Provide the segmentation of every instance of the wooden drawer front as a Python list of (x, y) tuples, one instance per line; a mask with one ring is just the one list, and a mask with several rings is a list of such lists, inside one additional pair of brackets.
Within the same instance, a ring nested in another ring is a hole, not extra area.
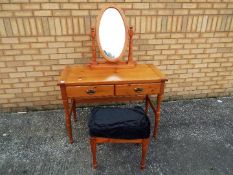
[(101, 85), (99, 86), (71, 86), (66, 88), (67, 96), (70, 97), (84, 97), (101, 96), (110, 96), (114, 95), (114, 86), (112, 85)]
[(160, 91), (160, 84), (158, 83), (151, 83), (149, 84), (132, 84), (120, 85), (116, 85), (116, 95), (139, 95), (154, 94), (158, 94)]

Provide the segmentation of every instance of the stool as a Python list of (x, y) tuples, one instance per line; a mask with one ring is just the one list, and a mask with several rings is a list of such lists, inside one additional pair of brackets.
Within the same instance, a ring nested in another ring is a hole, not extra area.
[(150, 131), (150, 122), (147, 116), (144, 111), (141, 107), (135, 106), (137, 107), (131, 108), (107, 107), (105, 108), (101, 107), (97, 107), (92, 110), (90, 119), (88, 124), (89, 128), (91, 149), (92, 154), (93, 168), (97, 168), (96, 153), (96, 145), (99, 143), (137, 143), (142, 144), (142, 156), (140, 165), (143, 170), (145, 166), (145, 159), (148, 148), (149, 143)]

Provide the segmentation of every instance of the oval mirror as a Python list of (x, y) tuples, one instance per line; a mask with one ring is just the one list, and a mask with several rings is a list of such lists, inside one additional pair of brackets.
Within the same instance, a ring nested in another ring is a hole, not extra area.
[(124, 15), (123, 14), (121, 10), (115, 7), (105, 7), (101, 12), (97, 20), (97, 40), (100, 50), (101, 55), (108, 61), (112, 62), (116, 62), (117, 61), (122, 57), (124, 53), (126, 48), (127, 34), (127, 28)]

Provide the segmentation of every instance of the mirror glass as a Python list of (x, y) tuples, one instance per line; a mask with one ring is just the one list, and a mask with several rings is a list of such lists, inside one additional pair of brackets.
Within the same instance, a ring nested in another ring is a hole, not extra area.
[(99, 23), (99, 43), (102, 50), (102, 52), (109, 61), (113, 61), (119, 58), (124, 50), (126, 38), (126, 28), (124, 24), (124, 21), (121, 15), (117, 9), (113, 8), (107, 8), (103, 13)]

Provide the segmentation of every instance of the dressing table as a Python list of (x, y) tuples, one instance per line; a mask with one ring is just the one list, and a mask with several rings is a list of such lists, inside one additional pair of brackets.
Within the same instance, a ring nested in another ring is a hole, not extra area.
[[(164, 74), (155, 66), (151, 64), (137, 64), (133, 59), (132, 45), (133, 29), (132, 27), (128, 27), (123, 12), (115, 6), (110, 5), (106, 5), (101, 11), (97, 19), (96, 29), (92, 28), (91, 32), (92, 44), (92, 59), (90, 64), (86, 65), (78, 65), (66, 66), (62, 72), (57, 84), (60, 86), (61, 94), (64, 107), (66, 122), (66, 127), (70, 143), (73, 143), (71, 120), (71, 116), (73, 113), (74, 121), (77, 121), (76, 105), (91, 104), (113, 103), (117, 102), (146, 100), (146, 107), (145, 111), (148, 112), (149, 105), (155, 113), (155, 122), (153, 136), (156, 137), (160, 118), (160, 106), (164, 92), (165, 81), (167, 80)], [(96, 42), (98, 46), (100, 54), (105, 60), (97, 60), (96, 47)], [(155, 107), (150, 98), (151, 95), (157, 95), (157, 103)], [(122, 61), (127, 48), (128, 48), (128, 61)]]

